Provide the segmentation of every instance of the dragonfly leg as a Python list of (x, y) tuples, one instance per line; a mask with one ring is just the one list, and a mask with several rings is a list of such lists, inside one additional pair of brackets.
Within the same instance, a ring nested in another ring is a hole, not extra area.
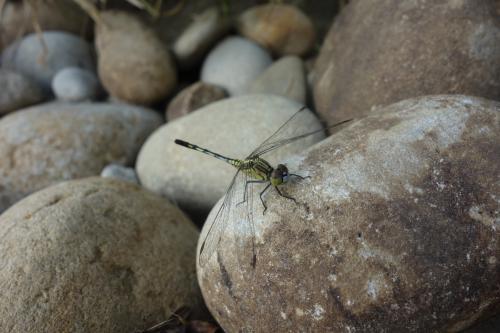
[(275, 186), (275, 188), (280, 196), (281, 196), (290, 200), (294, 201), (294, 203), (297, 203), (296, 199), (292, 197), (286, 195), (281, 192), (277, 186)]
[(260, 183), (264, 183), (268, 181), (262, 180), (249, 180), (245, 182), (245, 185), (243, 197), (243, 201), (240, 202), (235, 205), (238, 206), (246, 202), (247, 200), (247, 193), (248, 184)]
[(268, 190), (271, 185), (271, 183), (269, 183), (260, 194), (260, 199), (262, 203), (263, 207), (264, 205), (263, 216), (264, 214), (265, 213), (267, 209), (267, 205), (265, 203), (263, 199), (263, 194)]
[(298, 178), (302, 180), (307, 179), (312, 177), (310, 176), (304, 176), (306, 177), (296, 174), (289, 174), (289, 176), (293, 176)]

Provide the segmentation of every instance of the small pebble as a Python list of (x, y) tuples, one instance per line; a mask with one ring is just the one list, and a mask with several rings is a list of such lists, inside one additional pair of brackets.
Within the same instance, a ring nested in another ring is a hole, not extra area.
[(130, 168), (119, 164), (109, 164), (103, 169), (101, 173), (101, 177), (108, 178), (112, 178), (121, 180), (136, 184), (140, 184), (134, 168)]
[(52, 88), (56, 97), (61, 100), (74, 102), (88, 100), (94, 100), (98, 95), (100, 89), (98, 80), (94, 73), (77, 67), (69, 67), (64, 69), (63, 69), (56, 74), (52, 82)]

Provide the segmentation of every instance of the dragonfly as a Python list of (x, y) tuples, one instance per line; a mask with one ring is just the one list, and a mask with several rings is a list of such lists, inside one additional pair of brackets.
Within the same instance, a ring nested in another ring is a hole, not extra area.
[[(175, 143), (179, 145), (205, 154), (220, 160), (234, 166), (237, 170), (230, 183), (226, 191), (223, 202), (219, 207), (217, 212), (209, 228), (201, 245), (198, 257), (200, 266), (203, 267), (213, 254), (218, 246), (222, 235), (226, 227), (230, 209), (233, 205), (233, 195), (238, 182), (244, 182), (243, 200), (236, 205), (239, 205), (247, 202), (249, 196), (248, 191), (248, 187), (253, 184), (267, 184), (263, 190), (259, 193), (260, 200), (264, 208), (262, 213), (265, 214), (267, 206), (263, 198), (264, 194), (271, 188), (274, 188), (279, 195), (284, 198), (297, 203), (296, 199), (284, 193), (279, 187), (285, 184), (293, 177), (300, 179), (311, 178), (288, 172), (289, 171), (285, 164), (278, 164), (275, 168), (261, 156), (286, 145), (296, 141), (335, 127), (342, 125), (352, 120), (351, 118), (326, 127), (291, 137), (282, 138), (281, 133), (286, 132), (286, 128), (290, 126), (300, 113), (304, 112), (307, 108), (304, 106), (297, 111), (286, 121), (270, 136), (265, 140), (244, 159), (230, 158), (194, 144), (179, 139), (175, 139)], [(252, 266), (255, 267), (256, 258), (254, 240), (254, 228), (252, 219), (249, 217), (249, 221), (252, 233)]]

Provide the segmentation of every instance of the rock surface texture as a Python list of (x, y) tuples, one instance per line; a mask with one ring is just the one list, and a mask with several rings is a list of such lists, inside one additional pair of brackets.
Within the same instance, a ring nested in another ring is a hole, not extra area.
[(67, 104), (63, 103), (48, 103), (17, 111), (0, 119), (0, 212), (30, 193), (60, 181), (95, 175), (99, 175), (104, 166), (114, 162), (127, 165), (133, 163), (140, 147), (150, 133), (161, 124), (161, 117), (152, 111), (134, 106), (122, 104), (92, 103)]
[[(269, 209), (263, 217), (260, 206), (253, 209), (254, 239), (249, 231), (247, 214), (235, 206), (217, 250), (204, 267), (198, 267), (198, 277), (204, 297), (212, 313), (227, 332), (245, 331), (382, 332), (459, 332), (483, 317), (500, 312), (500, 183), (500, 103), (464, 96), (441, 95), (407, 100), (387, 107), (378, 114), (361, 119), (288, 161), (288, 168), (312, 177), (307, 181), (287, 184), (281, 188), (297, 200), (297, 205), (271, 190), (265, 198)], [(209, 216), (200, 238), (204, 239), (216, 211), (217, 205)], [(254, 202), (258, 202), (258, 192), (254, 191)], [(254, 267), (251, 254), (257, 256)]]
[(336, 19), (324, 41), (315, 68), (314, 100), (319, 114), (328, 121), (332, 122), (369, 113), (372, 109), (408, 98), (431, 94), (464, 94), (500, 100), (500, 19), (497, 1), (453, 0), (415, 1), (383, 0), (379, 1), (351, 1)]
[(0, 287), (2, 294), (0, 301), (0, 331), (14, 333), (57, 332), (129, 332), (140, 331), (167, 318), (178, 307), (188, 305), (195, 309), (199, 306), (201, 298), (196, 282), (195, 267), (195, 249), (198, 232), (193, 223), (177, 208), (162, 198), (127, 182), (96, 177), (62, 183), (35, 193), (24, 199), (0, 216)]

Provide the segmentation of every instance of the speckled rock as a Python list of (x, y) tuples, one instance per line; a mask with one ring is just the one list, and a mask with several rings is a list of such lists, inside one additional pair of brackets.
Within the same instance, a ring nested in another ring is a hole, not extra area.
[(289, 98), (303, 104), (306, 102), (306, 81), (304, 64), (301, 59), (295, 56), (287, 56), (278, 60), (269, 67), (252, 82), (248, 90), (249, 93), (275, 94)]
[(286, 4), (265, 4), (250, 8), (246, 11), (238, 18), (237, 27), (240, 34), (256, 42), (280, 56), (285, 55), (296, 55), (301, 56), (306, 54), (311, 51), (314, 44), (316, 35), (314, 26), (309, 18), (295, 6)]
[(228, 37), (218, 44), (207, 56), (202, 67), (201, 76), (201, 81), (221, 86), (227, 90), (230, 95), (238, 95), (244, 93), (249, 84), (273, 62), (268, 52), (253, 42), (247, 39), (239, 37)]
[[(265, 197), (269, 209), (263, 216), (261, 205), (253, 208), (254, 242), (246, 213), (241, 206), (234, 206), (218, 249), (204, 267), (198, 267), (198, 279), (208, 306), (225, 331), (290, 332), (458, 332), (482, 317), (500, 311), (500, 185), (500, 103), (487, 100), (457, 95), (447, 95), (402, 101), (352, 124), (304, 152), (288, 160), (288, 168), (312, 177), (304, 181), (283, 185), (282, 189), (297, 200), (297, 205), (271, 191)], [(217, 205), (208, 218), (200, 238), (204, 238), (218, 209)], [(258, 188), (252, 199), (258, 204)], [(256, 256), (255, 265), (251, 267), (253, 252)]]
[(230, 26), (229, 19), (220, 12), (217, 8), (212, 7), (207, 9), (200, 14), (195, 16), (193, 22), (182, 32), (173, 45), (173, 53), (179, 65), (182, 69), (189, 69), (200, 63), (203, 57), (214, 44), (223, 36), (228, 33)]
[(69, 67), (64, 69), (63, 69), (57, 73), (52, 81), (52, 89), (56, 97), (61, 100), (66, 101), (75, 102), (89, 100), (94, 100), (98, 96), (100, 89), (100, 84), (95, 74), (92, 72), (76, 67)]
[(2, 293), (0, 304), (0, 331), (13, 333), (50, 332), (128, 332), (141, 331), (165, 319), (178, 307), (188, 305), (196, 310), (201, 300), (195, 274), (195, 249), (198, 232), (192, 222), (177, 208), (164, 199), (135, 185), (124, 182), (96, 177), (66, 182), (30, 195), (0, 216), (0, 286)]
[(470, 0), (407, 1), (383, 0), (379, 1), (351, 1), (336, 20), (324, 41), (315, 69), (316, 75), (314, 98), (317, 111), (330, 122), (352, 117), (358, 117), (376, 108), (408, 98), (430, 94), (465, 94), (500, 100), (500, 19), (496, 0), (475, 1)]
[(44, 95), (41, 89), (37, 84), (27, 77), (12, 70), (0, 69), (0, 116), (14, 110), (41, 102), (44, 98)]
[(101, 173), (101, 177), (117, 179), (137, 184), (139, 184), (138, 178), (134, 169), (117, 164), (109, 164), (103, 169)]
[(180, 92), (178, 94), (169, 104), (165, 115), (167, 120), (170, 121), (185, 115), (208, 104), (227, 97), (226, 91), (222, 88), (218, 86), (199, 81), (187, 87)]
[(146, 109), (124, 104), (92, 103), (67, 104), (63, 103), (50, 103), (35, 106), (12, 113), (0, 119), (0, 212), (4, 210), (18, 200), (35, 191), (63, 180), (99, 175), (104, 166), (113, 162), (126, 165), (133, 163), (140, 146), (151, 132), (161, 124), (161, 117), (152, 111)]
[[(0, 12), (0, 51), (2, 43), (5, 46), (9, 45), (24, 34), (28, 34), (34, 32), (36, 27), (40, 27), (42, 31), (57, 30), (78, 34), (89, 32), (92, 24), (91, 20), (77, 4), (71, 1), (63, 0), (37, 0), (36, 2), (26, 1), (5, 1)], [(33, 23), (36, 18), (36, 24)]]
[(98, 72), (102, 83), (109, 93), (115, 97), (131, 103), (146, 105), (161, 101), (169, 95), (177, 84), (177, 77), (175, 65), (166, 47), (160, 40), (152, 29), (145, 25), (142, 21), (132, 14), (116, 11), (104, 11), (101, 15), (104, 25), (96, 25), (96, 46), (98, 54)]
[(27, 76), (32, 78), (42, 87), (47, 91), (50, 91), (51, 82), (55, 74), (60, 70), (66, 67), (79, 67), (93, 71), (95, 66), (90, 45), (86, 41), (75, 35), (69, 33), (57, 31), (48, 31), (42, 33), (43, 42), (37, 34), (31, 34), (26, 36), (18, 43), (13, 44), (2, 53), (2, 67), (13, 69)]
[[(299, 104), (279, 96), (269, 95), (244, 95), (212, 103), (190, 114), (163, 126), (153, 133), (142, 147), (136, 163), (136, 170), (142, 185), (155, 192), (170, 198), (192, 214), (207, 213), (223, 194), (235, 173), (235, 168), (214, 158), (175, 144), (174, 139), (182, 139), (207, 148), (229, 157), (244, 158), (269, 136), (294, 113), (301, 108)], [(298, 152), (325, 137), (322, 133), (286, 146), (265, 157), (274, 165), (285, 157)], [(294, 136), (320, 127), (319, 121), (310, 111), (305, 110), (288, 129), (285, 133)]]

